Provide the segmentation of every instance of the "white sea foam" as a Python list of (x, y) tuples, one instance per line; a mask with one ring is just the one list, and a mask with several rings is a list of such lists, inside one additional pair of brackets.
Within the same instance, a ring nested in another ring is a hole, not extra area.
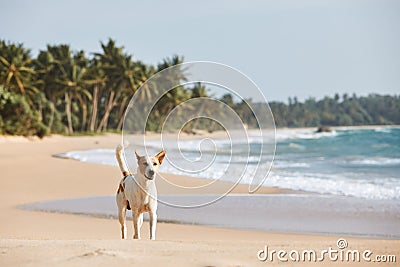
[(400, 186), (398, 182), (388, 179), (382, 184), (382, 180), (380, 179), (380, 184), (374, 182), (374, 180), (369, 181), (365, 180), (344, 178), (342, 175), (328, 175), (304, 173), (280, 173), (272, 172), (270, 176), (266, 181), (264, 185), (267, 186), (271, 186), (287, 188), (295, 190), (300, 190), (325, 194), (341, 195), (372, 199), (400, 199)]
[(101, 164), (105, 165), (118, 166), (118, 163), (115, 157), (115, 150), (111, 149), (92, 149), (90, 150), (76, 151), (72, 151), (65, 153), (54, 155), (57, 157), (64, 158), (68, 158), (84, 162), (94, 163)]
[(289, 146), (291, 148), (300, 150), (304, 150), (305, 148), (304, 146), (294, 143), (289, 143), (288, 147)]
[(377, 165), (381, 166), (385, 165), (399, 165), (400, 163), (400, 158), (396, 158), (378, 157), (371, 157), (369, 158), (357, 159), (349, 160), (348, 163), (355, 165), (370, 165), (372, 166)]
[(273, 165), (277, 168), (283, 168), (281, 169), (288, 168), (310, 168), (310, 164), (302, 162), (284, 161), (275, 160)]
[(294, 139), (317, 139), (327, 137), (334, 137), (338, 135), (337, 131), (327, 132), (317, 133), (315, 130), (311, 129), (278, 129), (276, 132), (276, 140), (279, 141), (284, 141)]
[(375, 128), (374, 131), (377, 132), (387, 133), (391, 133), (391, 128), (387, 127), (384, 127), (380, 128)]

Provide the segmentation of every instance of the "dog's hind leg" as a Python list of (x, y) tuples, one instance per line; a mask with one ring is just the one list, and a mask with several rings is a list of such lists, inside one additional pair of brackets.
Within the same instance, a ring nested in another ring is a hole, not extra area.
[(122, 239), (126, 239), (127, 237), (126, 218), (126, 211), (128, 202), (127, 201), (123, 195), (119, 192), (117, 194), (116, 200), (118, 208), (118, 214), (119, 222), (121, 226), (121, 233)]
[(122, 239), (126, 239), (127, 237), (126, 219), (126, 206), (123, 207), (118, 209), (119, 220), (121, 227), (121, 233)]

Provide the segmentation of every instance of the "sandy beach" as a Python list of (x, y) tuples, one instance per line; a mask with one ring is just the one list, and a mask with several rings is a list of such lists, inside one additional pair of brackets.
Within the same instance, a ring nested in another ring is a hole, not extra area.
[[(140, 264), (147, 266), (260, 266), (268, 264), (283, 264), (278, 260), (263, 262), (257, 259), (257, 252), (267, 246), (275, 250), (324, 250), (330, 247), (337, 248), (336, 243), (339, 238), (345, 238), (349, 249), (370, 250), (376, 255), (395, 255), (400, 261), (400, 240), (392, 240), (335, 236), (295, 234), (216, 228), (203, 226), (163, 223), (158, 224), (156, 241), (147, 240), (148, 223), (144, 223), (142, 231), (146, 231), (142, 240), (121, 240), (118, 220), (65, 214), (28, 211), (17, 209), (18, 205), (49, 200), (74, 198), (114, 194), (121, 176), (118, 167), (100, 165), (53, 157), (53, 155), (70, 151), (98, 148), (114, 148), (120, 141), (120, 135), (112, 134), (92, 137), (74, 137), (52, 136), (42, 140), (17, 137), (0, 137), (0, 266), (111, 266), (136, 266)], [(348, 263), (326, 259), (322, 262), (286, 262), (292, 266), (304, 266), (324, 264), (328, 266)], [(177, 180), (181, 183), (191, 185), (204, 183), (202, 179), (167, 175), (170, 180)], [(289, 190), (262, 187), (257, 193), (263, 194), (287, 194)], [(247, 193), (247, 186), (241, 185), (235, 188), (234, 193)], [(373, 266), (395, 266), (395, 263), (372, 262)], [(128, 223), (128, 237), (132, 232), (131, 227)], [(364, 266), (363, 261), (351, 265)]]

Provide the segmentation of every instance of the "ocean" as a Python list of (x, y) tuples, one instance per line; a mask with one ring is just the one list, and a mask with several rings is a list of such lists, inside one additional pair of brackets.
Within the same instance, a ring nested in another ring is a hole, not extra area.
[[(373, 200), (400, 200), (400, 127), (377, 127), (375, 128), (340, 128), (328, 133), (316, 133), (314, 129), (278, 129), (275, 136), (276, 142), (276, 149), (275, 158), (268, 176), (263, 185), (268, 186), (341, 196), (349, 196)], [(180, 141), (178, 148), (164, 144), (168, 152), (168, 160), (161, 167), (161, 172), (213, 179), (218, 179), (236, 182), (238, 177), (243, 173), (243, 169), (247, 167), (250, 171), (241, 178), (240, 183), (250, 183), (251, 179), (251, 168), (256, 168), (258, 160), (257, 153), (265, 148), (271, 149), (271, 144), (262, 143), (255, 132), (250, 131), (247, 140), (236, 140), (234, 144), (236, 148), (233, 156), (228, 152), (232, 147), (229, 139), (203, 140), (196, 139)], [(56, 156), (75, 159), (80, 161), (117, 166), (114, 149), (95, 149), (83, 151), (71, 151)], [(160, 142), (151, 141), (146, 143), (150, 153), (156, 153), (160, 148)], [(194, 171), (190, 168), (196, 160), (202, 167), (200, 171)], [(237, 153), (241, 147), (250, 147), (250, 153)], [(223, 175), (228, 165), (230, 169), (230, 175)], [(186, 165), (181, 160), (182, 154), (187, 160)], [(178, 161), (180, 165), (174, 164)]]

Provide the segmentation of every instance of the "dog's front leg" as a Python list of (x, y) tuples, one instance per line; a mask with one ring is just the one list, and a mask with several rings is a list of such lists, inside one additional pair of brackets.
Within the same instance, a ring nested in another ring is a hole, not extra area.
[(139, 216), (138, 221), (138, 232), (140, 233), (141, 232), (141, 228), (143, 223), (143, 214), (142, 212)]
[(140, 239), (140, 232), (139, 221), (139, 217), (142, 215), (137, 211), (136, 210), (133, 214), (133, 224), (134, 234), (133, 239)]
[(157, 221), (157, 214), (155, 212), (151, 211), (149, 213), (150, 229), (150, 238), (151, 240), (155, 240), (156, 227)]

